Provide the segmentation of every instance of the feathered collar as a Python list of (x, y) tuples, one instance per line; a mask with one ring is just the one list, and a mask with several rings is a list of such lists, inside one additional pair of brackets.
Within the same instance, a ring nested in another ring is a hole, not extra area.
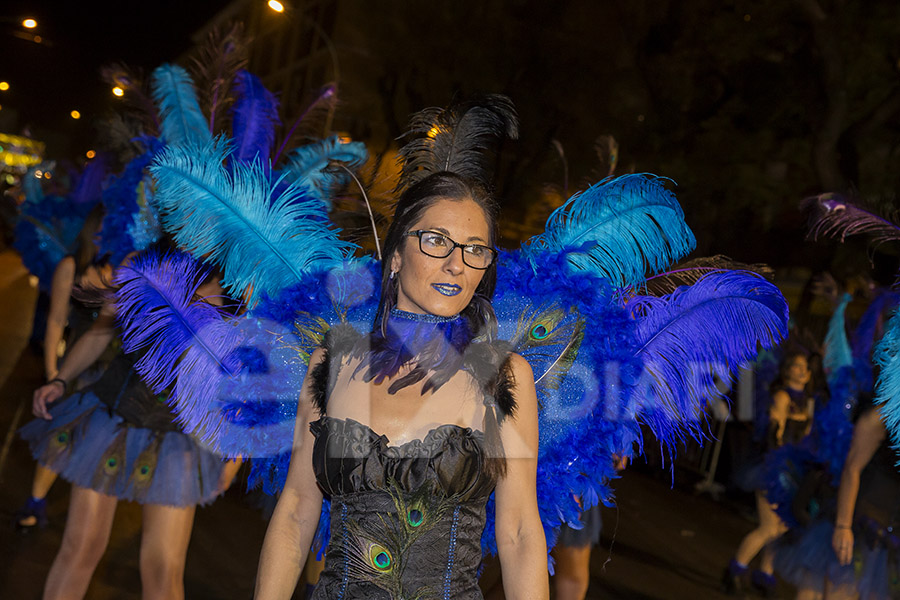
[(401, 367), (410, 363), (413, 369), (392, 383), (388, 393), (394, 393), (425, 378), (427, 374), (432, 373), (423, 386), (423, 393), (438, 389), (463, 367), (463, 356), (473, 337), (468, 321), (459, 315), (451, 317), (412, 313), (393, 308), (390, 312), (386, 326), (359, 340), (350, 354), (362, 360), (353, 375), (361, 375), (364, 381), (378, 383), (397, 374)]

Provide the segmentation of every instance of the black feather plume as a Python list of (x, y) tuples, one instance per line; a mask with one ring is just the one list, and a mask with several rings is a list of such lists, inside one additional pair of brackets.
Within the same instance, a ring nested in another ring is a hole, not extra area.
[(486, 95), (473, 100), (445, 108), (428, 108), (413, 115), (406, 136), (417, 136), (400, 149), (402, 164), (401, 174), (397, 187), (398, 192), (435, 173), (448, 171), (486, 183), (488, 178), (485, 173), (486, 153), (496, 141), (503, 138), (516, 139), (518, 135), (518, 123), (515, 109), (510, 99), (502, 95)]

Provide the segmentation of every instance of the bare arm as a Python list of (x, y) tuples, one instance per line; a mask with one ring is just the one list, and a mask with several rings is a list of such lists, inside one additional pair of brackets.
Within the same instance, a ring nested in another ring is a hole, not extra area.
[(842, 565), (848, 565), (852, 559), (853, 541), (852, 523), (859, 490), (860, 475), (886, 437), (886, 431), (878, 409), (873, 409), (861, 416), (854, 428), (853, 439), (843, 468), (838, 495), (838, 501), (832, 545)]
[(536, 494), (536, 476), (538, 445), (538, 423), (536, 395), (531, 368), (522, 357), (514, 354), (512, 366), (515, 379), (516, 415), (505, 420), (501, 428), (501, 437), (507, 459), (507, 474), (497, 485), (495, 493), (496, 505), (496, 535), (506, 597), (513, 600), (549, 598), (546, 539), (538, 510)]
[(790, 397), (787, 392), (783, 390), (779, 390), (774, 394), (772, 403), (769, 412), (770, 423), (776, 427), (775, 432), (778, 446), (783, 443), (783, 436), (787, 420), (789, 416), (790, 401)]
[(289, 600), (292, 596), (304, 564), (316, 530), (321, 509), (323, 497), (317, 485), (312, 466), (312, 450), (314, 438), (308, 426), (315, 414), (311, 393), (312, 379), (310, 372), (325, 357), (321, 348), (313, 353), (299, 402), (290, 467), (284, 489), (279, 499), (267, 530), (261, 553), (254, 597), (259, 600)]
[(68, 318), (70, 300), (75, 274), (75, 260), (68, 255), (59, 262), (53, 274), (50, 295), (50, 303), (44, 339), (44, 363), (46, 380), (50, 380), (56, 377), (58, 372), (58, 350)]
[[(79, 338), (67, 355), (56, 376), (65, 382), (70, 382), (95, 362), (100, 357), (115, 335), (115, 320), (112, 306), (105, 306), (98, 317), (87, 332)], [(60, 398), (65, 392), (65, 385), (57, 379), (37, 389), (33, 396), (33, 413), (37, 416), (48, 420), (52, 418), (47, 409), (48, 404)]]

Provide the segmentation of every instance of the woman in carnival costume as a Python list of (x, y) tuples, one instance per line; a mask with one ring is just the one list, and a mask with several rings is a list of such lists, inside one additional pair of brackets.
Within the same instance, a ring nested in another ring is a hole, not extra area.
[[(799, 442), (810, 430), (814, 403), (810, 390), (811, 374), (805, 353), (794, 351), (785, 355), (781, 362), (778, 379), (774, 385), (768, 412), (769, 418), (767, 441), (767, 452), (771, 453), (782, 445)], [(774, 592), (775, 585), (772, 543), (787, 531), (787, 527), (776, 512), (775, 505), (767, 499), (764, 482), (756, 482), (755, 491), (759, 525), (742, 539), (723, 577), (724, 586), (729, 593), (739, 592), (753, 585), (760, 588), (768, 595)], [(759, 569), (750, 574), (749, 564), (762, 551), (762, 555)]]
[[(72, 252), (62, 257), (53, 269), (49, 290), (49, 305), (43, 343), (43, 351), (45, 382), (57, 377), (60, 346), (65, 343), (65, 349), (71, 349), (79, 337), (86, 332), (98, 314), (97, 309), (71, 297), (73, 288), (81, 284), (98, 286), (111, 272), (107, 260), (98, 259), (98, 249), (94, 238), (100, 227), (103, 211), (98, 203), (86, 216), (75, 240)], [(22, 508), (16, 513), (15, 527), (25, 533), (35, 527), (44, 528), (47, 524), (46, 497), (57, 475), (38, 464), (33, 478), (30, 497)], [(78, 196), (92, 195), (94, 200), (99, 198), (99, 175), (103, 174), (103, 166), (98, 161), (99, 169), (93, 166), (85, 170), (68, 208), (77, 216)], [(46, 241), (36, 246), (26, 243), (32, 236), (24, 235), (16, 244), (19, 251), (28, 256), (26, 263), (44, 262), (53, 258)], [(18, 229), (21, 234), (24, 226), (46, 234), (54, 229), (52, 223), (36, 223), (33, 219), (24, 220)], [(96, 368), (83, 375), (75, 385), (79, 387), (95, 381), (106, 365), (102, 360)]]
[[(544, 232), (513, 253), (497, 253), (481, 155), (489, 140), (516, 132), (510, 100), (494, 96), (446, 109), (428, 109), (412, 117), (414, 139), (403, 148), (402, 191), (381, 262), (348, 256), (352, 248), (338, 238), (319, 204), (309, 201), (310, 182), (326, 179), (350, 149), (327, 145), (304, 149), (287, 173), (299, 176), (287, 188), (262, 164), (239, 165), (220, 140), (168, 150), (153, 161), (163, 225), (182, 247), (220, 266), (230, 295), (246, 297), (251, 310), (239, 316), (194, 315), (188, 306), (166, 300), (152, 303), (132, 290), (117, 297), (131, 317), (125, 344), (146, 347), (148, 360), (137, 367), (152, 380), (175, 382), (173, 404), (183, 424), (227, 456), (251, 457), (254, 479), (281, 496), (264, 544), (256, 592), (259, 598), (289, 598), (310, 545), (326, 550), (325, 568), (315, 596), (399, 598), (420, 595), (478, 599), (477, 574), (483, 553), (499, 553), (510, 597), (548, 596), (546, 544), (564, 522), (577, 527), (581, 511), (612, 499), (608, 481), (616, 475), (615, 459), (641, 442), (639, 419), (666, 443), (702, 432), (702, 406), (715, 391), (715, 377), (728, 379), (758, 348), (776, 343), (786, 328), (786, 305), (775, 287), (756, 275), (708, 265), (680, 270), (660, 297), (642, 294), (647, 269), (657, 273), (692, 249), (694, 239), (673, 196), (655, 177), (638, 175), (604, 181), (575, 196), (552, 216)], [(175, 292), (194, 276), (166, 277)], [(143, 269), (145, 279), (161, 280), (155, 270)]]
[[(36, 419), (19, 430), (40, 465), (72, 483), (72, 494), (62, 544), (51, 567), (44, 589), (44, 598), (83, 598), (98, 563), (105, 551), (119, 499), (143, 504), (143, 527), (140, 552), (140, 571), (144, 598), (184, 598), (184, 564), (196, 507), (210, 503), (227, 488), (240, 463), (228, 463), (193, 437), (182, 432), (166, 402), (169, 389), (151, 391), (134, 369), (142, 354), (121, 348), (121, 326), (128, 321), (112, 300), (116, 289), (120, 292), (134, 282), (134, 269), (146, 261), (146, 252), (133, 253), (153, 243), (161, 233), (151, 201), (153, 184), (145, 167), (163, 147), (180, 144), (193, 135), (211, 135), (195, 97), (190, 118), (171, 99), (183, 95), (191, 80), (182, 68), (165, 66), (154, 72), (153, 93), (158, 112), (135, 76), (121, 79), (129, 96), (150, 113), (143, 116), (152, 126), (149, 131), (128, 132), (128, 144), (141, 150), (103, 192), (107, 212), (101, 247), (119, 265), (114, 276), (103, 281), (114, 289), (92, 290), (89, 295), (104, 297), (98, 318), (71, 349), (53, 379), (34, 392), (33, 409)], [(208, 268), (185, 290), (190, 299), (196, 293), (206, 298), (206, 306), (223, 303), (219, 281)], [(111, 344), (120, 348), (100, 378), (66, 397), (69, 386), (99, 359)], [(185, 259), (172, 255), (170, 268), (176, 272)]]

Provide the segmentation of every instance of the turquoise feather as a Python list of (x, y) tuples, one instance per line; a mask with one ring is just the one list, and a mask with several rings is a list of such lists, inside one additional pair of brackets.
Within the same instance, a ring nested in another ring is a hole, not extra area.
[(895, 447), (900, 446), (900, 308), (893, 313), (885, 328), (885, 333), (876, 346), (873, 355), (873, 362), (881, 369), (875, 388), (875, 402), (881, 405), (880, 411), (885, 425), (893, 440)]
[(546, 252), (564, 253), (573, 268), (592, 272), (611, 281), (616, 287), (627, 288), (642, 283), (648, 271), (656, 274), (693, 250), (696, 242), (693, 234), (684, 221), (684, 214), (674, 195), (654, 176), (639, 174), (607, 179), (574, 196), (551, 214), (544, 233), (534, 237), (523, 246), (526, 255), (533, 257)]
[(849, 367), (853, 365), (853, 357), (845, 325), (845, 314), (847, 306), (852, 298), (850, 294), (844, 293), (830, 320), (824, 344), (825, 348), (823, 360), (823, 365), (827, 373), (834, 374), (842, 367)]
[(231, 172), (223, 166), (231, 153), (229, 145), (222, 137), (204, 145), (169, 146), (155, 158), (151, 171), (157, 182), (155, 201), (165, 228), (186, 251), (222, 266), (224, 275), (222, 284), (233, 297), (244, 297), (252, 308), (264, 293), (271, 294), (299, 281), (306, 270), (336, 265), (354, 249), (354, 245), (340, 240), (336, 231), (330, 227), (323, 205), (299, 184), (293, 184), (276, 193), (279, 181), (271, 181), (261, 162), (256, 161), (248, 165), (233, 162)]
[(345, 170), (328, 168), (331, 161), (341, 162), (352, 171), (358, 170), (367, 160), (366, 146), (360, 142), (341, 143), (339, 136), (332, 136), (326, 139), (299, 147), (288, 155), (288, 161), (283, 173), (288, 181), (306, 182), (308, 190), (328, 205), (335, 189), (346, 183), (347, 176)]
[(208, 123), (200, 107), (192, 81), (186, 70), (176, 65), (165, 64), (154, 70), (152, 78), (152, 93), (161, 115), (161, 137), (170, 145), (189, 143), (204, 143), (210, 141), (211, 137)]

